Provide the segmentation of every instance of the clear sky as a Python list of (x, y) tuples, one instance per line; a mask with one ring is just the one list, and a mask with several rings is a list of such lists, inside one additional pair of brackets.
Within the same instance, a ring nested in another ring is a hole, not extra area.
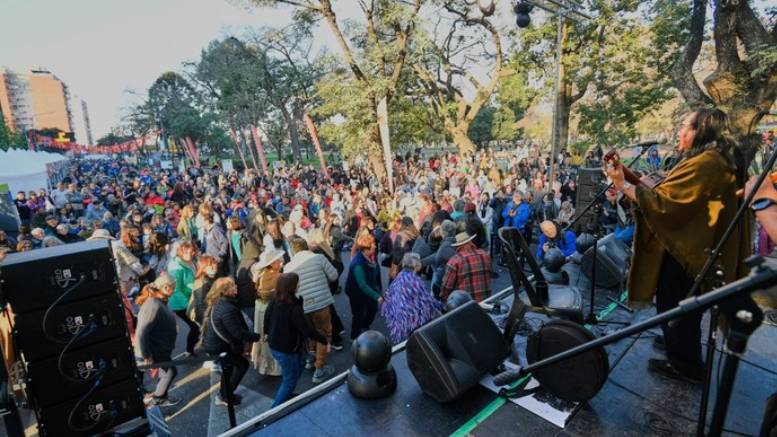
[(0, 65), (22, 70), (40, 66), (48, 68), (70, 87), (74, 107), (84, 98), (89, 106), (93, 134), (95, 140), (106, 133), (121, 120), (122, 110), (134, 99), (125, 90), (145, 91), (160, 73), (170, 70), (180, 70), (183, 61), (197, 59), (201, 50), (209, 41), (227, 35), (240, 34), (249, 27), (272, 26), (279, 27), (289, 22), (289, 9), (275, 10), (266, 8), (246, 10), (238, 0), (0, 0)]

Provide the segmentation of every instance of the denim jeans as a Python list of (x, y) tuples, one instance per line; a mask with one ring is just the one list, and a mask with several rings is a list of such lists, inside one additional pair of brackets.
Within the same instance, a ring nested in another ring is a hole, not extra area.
[(282, 375), (282, 380), (275, 397), (272, 407), (279, 405), (289, 399), (297, 383), (305, 368), (305, 354), (301, 353), (284, 353), (271, 348), (271, 353), (280, 366)]

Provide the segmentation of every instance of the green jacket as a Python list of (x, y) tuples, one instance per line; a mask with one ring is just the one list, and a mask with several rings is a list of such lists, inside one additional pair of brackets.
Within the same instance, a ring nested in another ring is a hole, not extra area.
[(175, 290), (168, 303), (169, 308), (174, 311), (186, 310), (194, 287), (195, 275), (194, 266), (185, 263), (176, 256), (170, 263), (168, 272), (174, 279), (176, 283)]

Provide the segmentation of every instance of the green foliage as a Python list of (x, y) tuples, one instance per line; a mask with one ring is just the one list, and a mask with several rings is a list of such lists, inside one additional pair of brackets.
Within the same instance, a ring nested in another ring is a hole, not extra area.
[(101, 145), (111, 145), (120, 144), (134, 139), (134, 137), (127, 135), (119, 135), (112, 132), (102, 137), (97, 140), (96, 144)]
[(0, 150), (7, 150), (13, 148), (20, 148), (26, 146), (26, 141), (23, 134), (16, 132), (10, 130), (5, 123), (5, 120), (0, 113)]

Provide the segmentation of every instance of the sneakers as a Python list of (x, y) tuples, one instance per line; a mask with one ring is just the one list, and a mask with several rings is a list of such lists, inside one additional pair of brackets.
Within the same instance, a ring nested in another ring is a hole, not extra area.
[(672, 365), (670, 361), (658, 359), (650, 359), (648, 362), (648, 369), (651, 371), (659, 374), (670, 379), (680, 380), (694, 384), (700, 384), (702, 380), (701, 375), (695, 376), (690, 376), (682, 373), (674, 367)]
[[(223, 399), (220, 394), (216, 394), (216, 405), (223, 406), (228, 406), (226, 399)], [(242, 396), (241, 396), (237, 394), (233, 394), (233, 406), (236, 406), (241, 404), (242, 400)]]
[(324, 366), (324, 367), (316, 369), (312, 377), (312, 384), (318, 384), (332, 377), (334, 373), (334, 369), (330, 366)]
[(180, 399), (169, 395), (163, 398), (159, 398), (154, 396), (149, 397), (145, 402), (147, 406), (157, 406), (161, 407), (172, 406), (177, 405), (180, 401)]

